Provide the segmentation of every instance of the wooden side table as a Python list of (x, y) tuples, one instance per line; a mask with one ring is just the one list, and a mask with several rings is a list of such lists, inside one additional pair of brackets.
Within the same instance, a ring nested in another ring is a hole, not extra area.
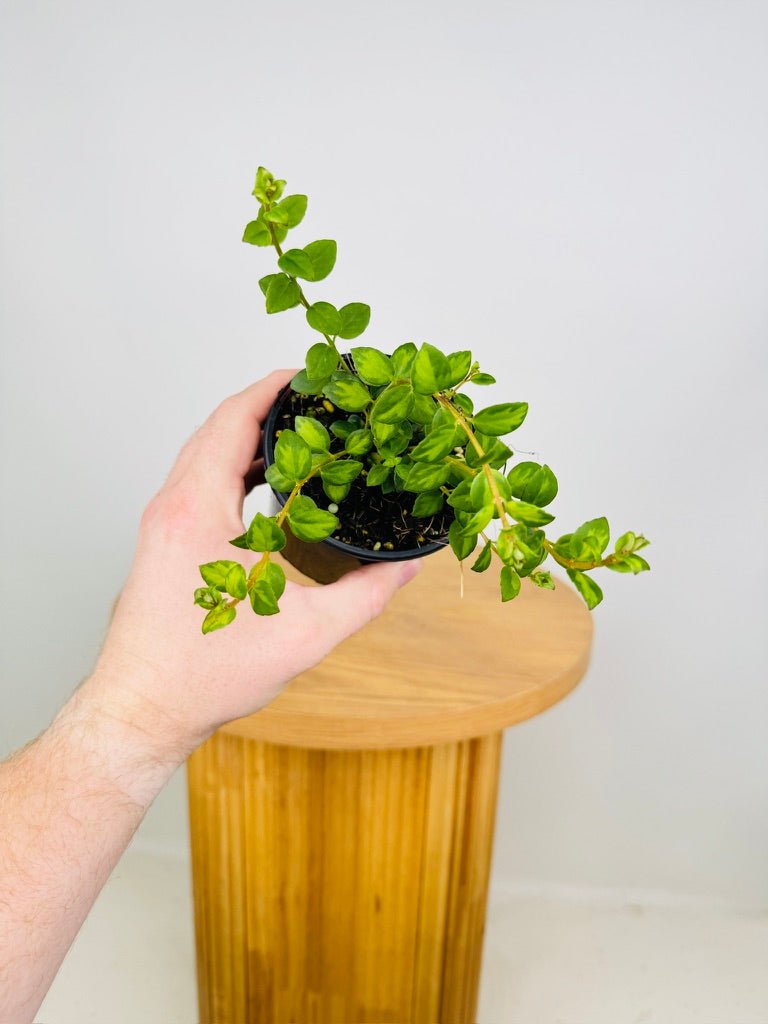
[(496, 575), (467, 574), (465, 598), (459, 596), (459, 569), (450, 551), (429, 557), (420, 575), (399, 593), (381, 617), (339, 647), (322, 664), (296, 678), (272, 706), (223, 728), (191, 758), (188, 767), (200, 1015), (203, 1024), (472, 1024), (475, 1019), (503, 728), (547, 709), (574, 688), (587, 667), (592, 630), (590, 616), (567, 582), (551, 593), (526, 585), (514, 603), (501, 605)]

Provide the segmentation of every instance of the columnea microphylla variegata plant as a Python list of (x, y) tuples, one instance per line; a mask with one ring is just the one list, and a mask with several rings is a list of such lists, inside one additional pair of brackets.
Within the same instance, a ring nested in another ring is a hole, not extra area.
[[(256, 514), (245, 533), (230, 542), (236, 547), (259, 554), (249, 568), (237, 561), (221, 560), (199, 566), (205, 586), (195, 590), (194, 602), (207, 611), (202, 627), (204, 634), (232, 623), (240, 603), (247, 600), (257, 615), (275, 615), (285, 584), (284, 571), (271, 557), (286, 545), (285, 526), (302, 542), (319, 542), (334, 535), (341, 525), (338, 514), (354, 483), (385, 495), (409, 496), (410, 515), (430, 524), (438, 514), (452, 513), (446, 541), (460, 561), (475, 555), (471, 570), (480, 573), (498, 567), (502, 602), (516, 598), (525, 579), (539, 588), (554, 589), (556, 583), (543, 565), (549, 559), (562, 566), (591, 610), (602, 600), (602, 590), (589, 573), (601, 567), (633, 575), (650, 568), (639, 552), (649, 543), (641, 534), (623, 532), (609, 550), (610, 532), (606, 517), (592, 519), (554, 540), (545, 531), (555, 518), (547, 509), (559, 490), (555, 475), (549, 466), (525, 460), (508, 467), (514, 453), (502, 438), (522, 426), (529, 408), (526, 402), (506, 402), (478, 408), (464, 389), (496, 383), (467, 350), (445, 353), (431, 344), (401, 344), (390, 353), (359, 344), (342, 353), (338, 343), (359, 338), (370, 322), (370, 306), (356, 301), (338, 308), (325, 300), (308, 301), (302, 285), (325, 280), (336, 265), (337, 243), (331, 239), (312, 241), (300, 248), (283, 248), (287, 235), (303, 221), (308, 203), (305, 195), (283, 195), (285, 183), (260, 166), (253, 193), (260, 206), (256, 219), (246, 225), (243, 241), (276, 251), (278, 270), (259, 280), (268, 315), (303, 306), (307, 323), (322, 338), (308, 349), (304, 368), (291, 381), (293, 391), (310, 399), (306, 415), (293, 416), (293, 427), (280, 430), (266, 478), (274, 490), (288, 496), (277, 515)], [(326, 507), (303, 492), (312, 480)]]

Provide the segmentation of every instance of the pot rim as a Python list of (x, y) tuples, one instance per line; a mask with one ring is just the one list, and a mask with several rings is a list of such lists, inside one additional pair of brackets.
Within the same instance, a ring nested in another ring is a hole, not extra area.
[[(447, 536), (443, 541), (432, 541), (417, 548), (389, 551), (358, 547), (337, 539), (332, 536), (319, 542), (360, 560), (384, 562), (408, 560), (425, 556), (441, 550), (448, 546)], [(274, 434), (276, 421), (287, 396), (292, 391), (290, 381), (279, 392), (267, 416), (262, 429), (262, 449), (265, 469), (274, 463)], [(287, 492), (280, 492), (269, 486), (282, 509), (288, 497)]]

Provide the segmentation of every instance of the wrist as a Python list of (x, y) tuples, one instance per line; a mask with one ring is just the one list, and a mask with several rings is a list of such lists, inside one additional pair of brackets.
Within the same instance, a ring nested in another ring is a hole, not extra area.
[(137, 805), (146, 808), (195, 746), (185, 735), (181, 726), (139, 692), (113, 682), (106, 671), (97, 669), (74, 693), (52, 724), (51, 732), (54, 737), (65, 735), (76, 745), (84, 769)]

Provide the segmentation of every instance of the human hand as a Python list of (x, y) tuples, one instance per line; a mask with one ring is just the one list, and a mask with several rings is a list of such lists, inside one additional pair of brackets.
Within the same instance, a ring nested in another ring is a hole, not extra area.
[(280, 387), (291, 378), (293, 371), (281, 370), (224, 401), (184, 447), (164, 486), (149, 504), (142, 519), (134, 563), (119, 601), (95, 672), (82, 689), (82, 696), (91, 698), (112, 717), (127, 719), (136, 725), (161, 758), (181, 760), (221, 724), (256, 711), (270, 701), (291, 678), (320, 661), (335, 645), (379, 614), (397, 589), (418, 573), (418, 560), (365, 566), (324, 587), (304, 587), (288, 580), (278, 616), (254, 616), (248, 606), (229, 628), (203, 636), (200, 630), (199, 611), (189, 597), (199, 582), (197, 565), (231, 555), (227, 540), (243, 532), (242, 511), (246, 485), (259, 476), (260, 461), (256, 459), (263, 421)]

